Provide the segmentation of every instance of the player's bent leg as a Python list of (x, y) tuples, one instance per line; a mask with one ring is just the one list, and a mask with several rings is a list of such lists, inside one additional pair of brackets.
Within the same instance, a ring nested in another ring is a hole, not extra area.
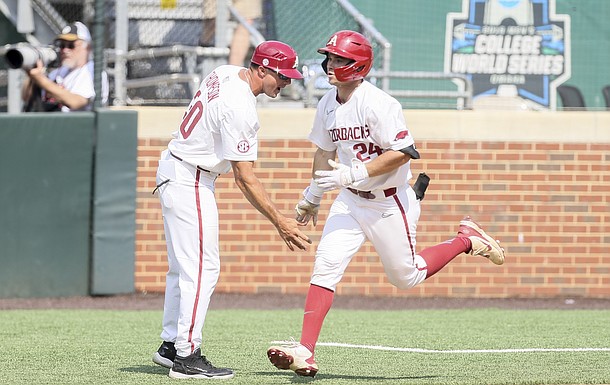
[(426, 261), (427, 269), (426, 279), (431, 277), (441, 270), (445, 266), (449, 263), (456, 257), (461, 254), (467, 252), (471, 249), (471, 241), (467, 238), (458, 237), (421, 250), (419, 254)]
[(267, 352), (267, 356), (272, 364), (279, 369), (284, 370), (293, 370), (297, 375), (310, 377), (314, 377), (318, 371), (318, 366), (311, 351), (301, 344), (295, 341), (286, 341), (278, 345), (270, 347)]
[(489, 259), (493, 263), (497, 265), (503, 265), (505, 258), (505, 250), (500, 246), (498, 241), (484, 232), (482, 228), (467, 215), (460, 223), (457, 235), (460, 237), (466, 237), (470, 239), (472, 243), (472, 246), (469, 254), (474, 255), (482, 256)]
[(427, 275), (427, 267), (426, 262), (420, 255), (415, 255), (413, 258), (413, 264), (407, 264), (394, 268), (388, 267), (385, 263), (384, 266), (385, 272), (389, 282), (396, 287), (404, 290), (412, 288), (418, 285), (426, 279)]

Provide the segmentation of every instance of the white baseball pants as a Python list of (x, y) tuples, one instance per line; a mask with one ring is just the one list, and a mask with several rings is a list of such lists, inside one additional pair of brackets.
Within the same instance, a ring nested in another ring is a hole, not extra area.
[(371, 241), (379, 256), (389, 282), (400, 289), (406, 289), (416, 286), (426, 278), (427, 264), (415, 251), (417, 223), (420, 215), (420, 203), (411, 187), (399, 188), (396, 195), (380, 200), (369, 200), (354, 194), (345, 189), (338, 195), (331, 207), (316, 254), (311, 283), (334, 291), (341, 280), (350, 261), (366, 240)]
[(220, 271), (218, 228), (218, 213), (214, 193), (214, 182), (217, 176), (171, 157), (168, 151), (164, 151), (157, 170), (157, 185), (169, 180), (159, 188), (167, 247), (169, 268), (167, 272), (163, 322), (161, 337), (164, 341), (174, 342), (178, 355), (187, 356), (201, 346), (203, 327), (210, 300), (218, 279)]

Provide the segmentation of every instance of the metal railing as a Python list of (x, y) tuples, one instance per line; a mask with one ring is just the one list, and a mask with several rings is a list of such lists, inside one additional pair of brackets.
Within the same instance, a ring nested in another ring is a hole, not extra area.
[[(446, 99), (456, 99), (456, 109), (472, 109), (473, 86), (471, 81), (467, 76), (460, 74), (437, 72), (407, 71), (390, 71), (392, 45), (373, 25), (366, 17), (362, 14), (347, 0), (335, 0), (339, 5), (358, 23), (366, 35), (372, 39), (381, 47), (382, 53), (381, 67), (379, 71), (373, 71), (368, 75), (368, 79), (380, 79), (380, 88), (392, 96), (398, 98), (423, 98)], [(450, 80), (457, 84), (458, 89), (454, 91), (426, 90), (405, 90), (391, 89), (391, 79), (419, 79), (442, 80)], [(314, 106), (318, 98), (327, 92), (329, 88), (316, 88), (316, 79), (326, 74), (318, 72), (309, 78), (305, 85), (303, 98), (305, 106)]]
[[(209, 72), (219, 63), (213, 61), (225, 61), (229, 53), (228, 48), (175, 45), (173, 46), (131, 50), (124, 54), (119, 55), (115, 50), (109, 49), (105, 51), (107, 65), (107, 71), (110, 78), (114, 78), (117, 73), (126, 73), (126, 68), (114, 68), (110, 66), (120, 63), (126, 67), (130, 62), (147, 59), (157, 59), (167, 57), (184, 57), (186, 72), (182, 73), (175, 73), (132, 79), (126, 79), (121, 82), (123, 90), (115, 90), (115, 94), (124, 96), (123, 102), (128, 105), (151, 104), (141, 99), (133, 99), (128, 96), (128, 90), (140, 88), (157, 86), (161, 84), (187, 83), (192, 95), (196, 92), (202, 79), (202, 74)], [(202, 68), (201, 58), (208, 59), (207, 68)], [(175, 103), (175, 100), (168, 100), (168, 103)]]
[[(423, 98), (446, 99), (456, 99), (456, 109), (460, 110), (465, 109), (472, 109), (473, 91), (472, 81), (466, 75), (453, 73), (410, 71), (373, 71), (366, 77), (375, 83), (375, 79), (383, 79), (382, 82), (392, 79), (418, 79), (441, 80), (449, 80), (455, 83), (457, 87), (456, 91), (428, 90), (408, 90), (392, 89), (388, 86), (383, 90), (395, 98)], [(318, 99), (328, 91), (328, 88), (316, 88), (316, 79), (326, 75), (323, 73), (315, 73), (306, 83), (304, 100), (305, 106), (312, 107), (316, 105)]]
[(436, 72), (414, 71), (403, 71), (377, 72), (373, 71), (368, 75), (372, 78), (377, 78), (388, 79), (392, 78), (399, 79), (418, 79), (441, 80), (450, 80), (457, 84), (457, 90), (453, 91), (429, 90), (409, 90), (387, 89), (386, 92), (397, 98), (423, 98), (446, 99), (456, 99), (456, 107), (458, 110), (465, 109), (472, 109), (473, 87), (471, 79), (467, 76), (463, 74)]
[[(148, 99), (140, 95), (139, 88), (146, 95), (146, 87), (164, 89), (166, 85), (175, 85), (188, 93), (194, 94), (202, 78), (217, 66), (226, 62), (229, 54), (229, 47), (203, 47), (182, 45), (126, 50), (126, 23), (120, 24), (127, 12), (127, 2), (117, 2), (117, 25), (124, 25), (124, 30), (117, 29), (117, 36), (121, 36), (121, 43), (116, 46), (125, 48), (105, 49), (104, 54), (104, 66), (114, 86), (114, 105), (156, 105), (182, 103), (189, 100), (179, 100), (167, 93), (170, 97), (166, 99), (160, 97)], [(456, 99), (456, 109), (472, 109), (472, 83), (465, 75), (451, 73), (395, 71), (390, 71), (392, 45), (373, 25), (370, 21), (353, 6), (349, 0), (335, 0), (337, 4), (349, 14), (360, 27), (362, 32), (378, 46), (381, 51), (380, 55), (379, 70), (373, 70), (368, 77), (383, 90), (396, 98)], [(137, 61), (155, 60), (156, 59), (169, 60), (173, 57), (178, 58), (183, 65), (179, 73), (150, 72), (139, 78), (127, 78), (128, 69), (138, 65)], [(456, 91), (391, 89), (391, 79), (427, 79), (450, 80), (459, 87)], [(317, 73), (303, 84), (294, 81), (293, 99), (300, 98), (306, 107), (313, 106), (329, 88), (316, 88), (316, 78), (325, 74)], [(229, 5), (222, 24), (227, 28), (230, 22), (241, 24), (249, 31), (251, 45), (256, 46), (265, 40), (264, 36), (244, 19), (233, 7)], [(45, 6), (45, 12), (41, 9), (36, 10), (50, 18), (54, 17)], [(0, 99), (0, 106), (7, 105), (11, 98), (10, 92), (9, 97)], [(47, 4), (46, 0), (35, 0), (38, 9)], [(6, 71), (1, 71), (0, 82), (7, 83)], [(55, 26), (57, 22), (47, 21)]]
[[(174, 45), (167, 47), (160, 47), (130, 50), (124, 53), (119, 49), (109, 49), (105, 51), (106, 63), (113, 64), (114, 68), (107, 68), (109, 76), (115, 80), (115, 105), (128, 105), (151, 104), (159, 103), (158, 100), (147, 101), (143, 99), (132, 99), (127, 91), (139, 88), (152, 87), (162, 84), (168, 84), (187, 83), (191, 94), (195, 93), (203, 77), (217, 66), (226, 62), (229, 54), (229, 47), (207, 47)], [(130, 62), (147, 59), (158, 59), (165, 57), (181, 57), (185, 59), (186, 73), (159, 74), (148, 77), (136, 79), (128, 79), (126, 75)], [(261, 33), (246, 21), (237, 11), (234, 7), (229, 5), (228, 9), (231, 19), (245, 27), (249, 32), (251, 45), (256, 46), (265, 40)], [(164, 100), (164, 104), (174, 104), (180, 100)], [(229, 24), (226, 20), (221, 23), (217, 22), (217, 26)]]

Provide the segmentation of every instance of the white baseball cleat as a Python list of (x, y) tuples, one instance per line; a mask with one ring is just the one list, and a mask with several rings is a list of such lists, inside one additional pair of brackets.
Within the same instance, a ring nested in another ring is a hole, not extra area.
[(499, 241), (497, 241), (484, 232), (481, 227), (468, 216), (467, 215), (460, 223), (457, 235), (460, 237), (466, 237), (470, 239), (472, 244), (471, 252), (468, 254), (482, 256), (487, 258), (496, 265), (503, 265), (505, 258), (505, 250), (499, 245)]
[(291, 369), (298, 375), (303, 376), (314, 377), (318, 371), (318, 366), (311, 352), (303, 345), (295, 341), (287, 341), (277, 346), (272, 346), (267, 350), (267, 355), (272, 364), (279, 369), (286, 370)]

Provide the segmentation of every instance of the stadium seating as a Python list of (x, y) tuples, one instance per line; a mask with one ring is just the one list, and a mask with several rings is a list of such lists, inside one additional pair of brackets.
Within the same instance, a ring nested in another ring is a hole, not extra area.
[(557, 88), (557, 90), (561, 99), (564, 110), (585, 110), (586, 108), (583, 96), (581, 92), (577, 87), (568, 85), (562, 85)]
[(610, 85), (606, 85), (606, 86), (602, 88), (602, 92), (604, 97), (606, 109), (610, 110)]

